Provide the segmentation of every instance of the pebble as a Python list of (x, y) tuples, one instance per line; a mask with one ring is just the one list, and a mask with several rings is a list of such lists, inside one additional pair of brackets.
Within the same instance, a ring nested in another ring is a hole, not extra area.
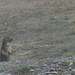
[(72, 69), (73, 72), (75, 72), (75, 69)]
[(49, 65), (45, 64), (44, 63), (43, 67), (47, 67)]
[(67, 69), (70, 71), (73, 69), (70, 67)]
[(1, 73), (0, 75), (7, 75), (5, 73)]
[(54, 72), (50, 72), (50, 74), (57, 74), (59, 72), (56, 71), (52, 71)]
[(8, 75), (12, 75), (10, 74), (5, 74)]
[(2, 73), (0, 75), (10, 75), (12, 74), (8, 74)]
[(69, 66), (73, 65), (73, 63), (70, 63)]
[[(31, 75), (74, 75), (75, 74), (75, 63), (72, 63), (72, 62), (68, 63), (64, 61), (75, 61), (75, 58), (70, 57), (70, 58), (62, 58), (62, 59), (52, 59), (52, 58), (41, 59), (41, 60), (34, 62), (33, 61), (29, 61), (29, 64), (27, 60), (27, 65), (32, 65), (32, 64), (38, 65), (35, 68), (30, 70)], [(13, 62), (13, 63), (8, 63), (7, 64), (3, 66), (3, 68), (0, 67), (0, 70), (3, 70), (3, 69), (6, 70), (6, 69), (10, 69), (10, 65), (9, 64), (11, 64), (11, 68), (12, 68), (12, 64), (14, 63), (14, 64), (17, 64), (15, 67), (17, 67), (17, 65), (19, 65), (22, 64), (20, 61), (20, 60), (18, 61), (18, 60), (16, 62)], [(3, 71), (0, 71), (1, 72), (0, 75), (12, 75), (12, 74), (5, 74), (5, 73), (3, 73)], [(23, 64), (25, 64), (25, 62)], [(2, 63), (1, 64), (2, 65)], [(8, 67), (6, 68), (6, 67)], [(72, 73), (70, 74), (70, 73)], [(73, 59), (73, 60), (72, 59)], [(31, 63), (32, 62), (32, 63)], [(4, 68), (5, 68), (5, 69)]]
[(55, 71), (55, 68), (51, 68), (50, 71), (50, 72)]
[(53, 62), (55, 64), (57, 64), (59, 62), (56, 58)]
[(31, 68), (30, 72), (34, 72), (36, 70), (32, 69)]
[(51, 73), (49, 72), (45, 72), (45, 75), (49, 75)]

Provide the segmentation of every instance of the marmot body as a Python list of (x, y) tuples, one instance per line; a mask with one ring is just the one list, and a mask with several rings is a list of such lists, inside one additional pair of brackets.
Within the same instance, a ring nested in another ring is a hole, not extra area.
[(12, 39), (8, 37), (4, 37), (2, 44), (1, 51), (1, 62), (5, 61), (9, 61), (10, 59), (10, 55), (12, 55), (11, 50), (11, 45)]

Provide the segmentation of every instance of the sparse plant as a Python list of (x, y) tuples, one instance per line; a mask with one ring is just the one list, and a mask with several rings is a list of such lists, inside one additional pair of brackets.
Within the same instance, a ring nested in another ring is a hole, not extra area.
[(75, 61), (65, 61), (63, 62), (70, 63), (75, 63)]
[(22, 69), (25, 69), (30, 70), (36, 67), (36, 65), (27, 66), (27, 65), (22, 64), (20, 65)]
[(69, 52), (68, 52), (64, 54), (64, 57), (72, 57), (74, 54), (75, 53)]

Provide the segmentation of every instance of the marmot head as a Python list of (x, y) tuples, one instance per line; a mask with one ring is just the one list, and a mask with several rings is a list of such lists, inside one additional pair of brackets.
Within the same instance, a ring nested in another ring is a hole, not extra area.
[(7, 42), (11, 43), (13, 39), (9, 37), (4, 37), (3, 42), (4, 43), (9, 43)]

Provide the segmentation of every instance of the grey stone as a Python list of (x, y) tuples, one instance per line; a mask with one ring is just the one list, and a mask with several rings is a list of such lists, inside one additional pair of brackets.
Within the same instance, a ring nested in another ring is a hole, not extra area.
[(51, 68), (50, 71), (50, 72), (55, 71), (55, 68)]
[(53, 62), (55, 64), (57, 64), (59, 62), (56, 58)]
[(43, 67), (47, 67), (49, 65), (45, 64), (44, 63)]
[(48, 71), (44, 70), (41, 72), (44, 73)]
[(1, 73), (0, 75), (7, 75), (5, 73)]
[(59, 72), (56, 71), (52, 71), (54, 72), (50, 72), (50, 74), (57, 74)]
[(70, 71), (73, 69), (70, 67), (67, 69)]
[(72, 69), (73, 72), (75, 72), (75, 69)]
[(36, 70), (32, 69), (31, 68), (30, 72), (34, 72)]
[(0, 75), (10, 75), (12, 74), (8, 74), (2, 73)]
[(42, 69), (38, 68), (37, 67), (36, 71), (40, 71)]
[(72, 66), (73, 64), (74, 63), (70, 63), (69, 66)]
[(64, 62), (60, 65), (64, 67), (65, 67), (69, 65), (68, 63)]
[(45, 75), (49, 75), (51, 73), (49, 72), (45, 72)]
[(8, 75), (12, 75), (10, 74), (5, 74)]
[(42, 74), (38, 74), (36, 75), (40, 75)]

